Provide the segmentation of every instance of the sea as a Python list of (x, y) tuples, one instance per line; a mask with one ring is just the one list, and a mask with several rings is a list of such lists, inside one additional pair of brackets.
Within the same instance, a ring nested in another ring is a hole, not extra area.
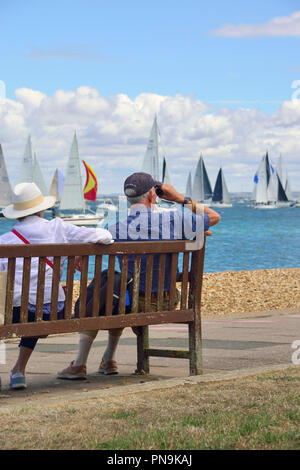
[[(257, 210), (245, 203), (235, 203), (232, 208), (216, 209), (221, 214), (221, 222), (212, 228), (212, 236), (207, 237), (204, 270), (207, 273), (226, 271), (234, 271), (281, 268), (299, 268), (300, 262), (300, 208), (286, 208), (271, 210)], [(16, 221), (0, 218), (0, 235), (10, 230)], [(89, 279), (93, 278), (94, 267), (92, 258), (89, 264)], [(80, 273), (76, 273), (75, 279), (80, 279)], [(110, 223), (110, 216), (106, 217), (106, 222)], [(65, 280), (66, 273), (61, 280)], [(104, 258), (104, 267), (107, 260)]]

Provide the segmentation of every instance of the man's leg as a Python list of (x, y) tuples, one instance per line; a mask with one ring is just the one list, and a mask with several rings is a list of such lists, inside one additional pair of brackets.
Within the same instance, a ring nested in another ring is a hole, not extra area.
[(80, 332), (79, 347), (77, 355), (77, 356), (74, 362), (74, 366), (82, 366), (82, 365), (86, 366), (89, 353), (94, 340), (97, 336), (98, 330), (91, 330), (87, 331)]
[(57, 378), (70, 380), (85, 379), (86, 377), (86, 366), (89, 353), (94, 340), (97, 336), (98, 330), (90, 330), (86, 331), (83, 331), (80, 333), (79, 346), (78, 352), (75, 360), (71, 362), (69, 366), (57, 374)]
[(117, 364), (115, 360), (115, 356), (118, 344), (123, 331), (123, 327), (118, 329), (112, 329), (108, 331), (108, 343), (103, 355), (100, 366), (98, 372), (105, 375), (111, 375), (119, 373), (117, 369)]

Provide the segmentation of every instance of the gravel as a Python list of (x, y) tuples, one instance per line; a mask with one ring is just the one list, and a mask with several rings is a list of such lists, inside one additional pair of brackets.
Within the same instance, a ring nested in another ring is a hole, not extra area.
[[(202, 316), (216, 315), (220, 316), (230, 314), (271, 310), (296, 308), (300, 308), (300, 269), (288, 268), (286, 269), (254, 270), (252, 271), (230, 271), (204, 274), (203, 280), (202, 299)], [(79, 281), (75, 281), (73, 295), (74, 303), (79, 294)]]

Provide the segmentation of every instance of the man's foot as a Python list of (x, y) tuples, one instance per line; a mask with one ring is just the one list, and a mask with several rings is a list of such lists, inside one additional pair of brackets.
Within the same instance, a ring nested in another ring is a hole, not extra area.
[(18, 371), (18, 372), (15, 373), (10, 375), (10, 388), (13, 389), (26, 389), (27, 387), (25, 377), (22, 373)]
[(112, 360), (104, 361), (103, 358), (99, 367), (98, 373), (105, 375), (111, 375), (118, 374), (118, 370), (116, 361)]
[(60, 372), (58, 372), (57, 377), (58, 379), (77, 380), (82, 380), (86, 379), (86, 366), (84, 365), (74, 366), (74, 361), (72, 361), (69, 366)]

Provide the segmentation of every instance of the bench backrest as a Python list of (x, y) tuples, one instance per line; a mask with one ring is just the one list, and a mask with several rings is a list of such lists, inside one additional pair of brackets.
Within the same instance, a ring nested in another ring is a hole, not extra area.
[[(106, 329), (130, 326), (138, 326), (174, 322), (192, 322), (196, 315), (200, 316), (202, 279), (204, 255), (204, 246), (199, 250), (198, 242), (172, 241), (157, 241), (153, 242), (117, 242), (111, 245), (89, 244), (64, 244), (0, 245), (0, 258), (8, 259), (5, 317), (4, 325), (0, 327), (0, 339), (16, 336), (36, 336), (46, 334), (71, 332), (89, 329)], [(23, 258), (23, 272), (21, 304), (21, 322), (17, 324), (12, 323), (16, 258)], [(38, 276), (36, 306), (36, 321), (31, 323), (27, 321), (29, 297), (31, 262), (32, 258), (38, 258)], [(50, 322), (42, 321), (45, 281), (46, 258), (53, 258), (53, 267)], [(67, 258), (67, 269), (65, 311), (63, 320), (57, 320), (57, 311), (61, 264), (63, 258)], [(73, 309), (74, 265), (76, 256), (82, 257), (82, 266), (80, 278), (80, 298), (78, 318), (73, 318)], [(88, 276), (89, 257), (95, 256), (93, 308), (91, 317), (85, 318)], [(120, 297), (118, 315), (112, 315), (114, 276), (117, 255), (122, 255)], [(101, 277), (104, 255), (108, 255), (108, 279), (105, 303), (105, 315), (99, 318), (100, 290)], [(133, 291), (130, 314), (125, 314), (125, 307), (128, 261), (129, 255), (134, 255)], [(138, 313), (139, 286), (141, 257), (146, 254), (147, 258), (145, 295), (145, 305), (142, 313)], [(159, 271), (157, 301), (157, 312), (150, 312), (154, 254), (159, 254)], [(171, 256), (169, 305), (163, 309), (163, 290), (167, 255)], [(178, 280), (178, 258), (181, 252), (183, 257), (181, 274), (179, 281), (181, 294), (179, 307), (175, 308), (175, 297)]]

